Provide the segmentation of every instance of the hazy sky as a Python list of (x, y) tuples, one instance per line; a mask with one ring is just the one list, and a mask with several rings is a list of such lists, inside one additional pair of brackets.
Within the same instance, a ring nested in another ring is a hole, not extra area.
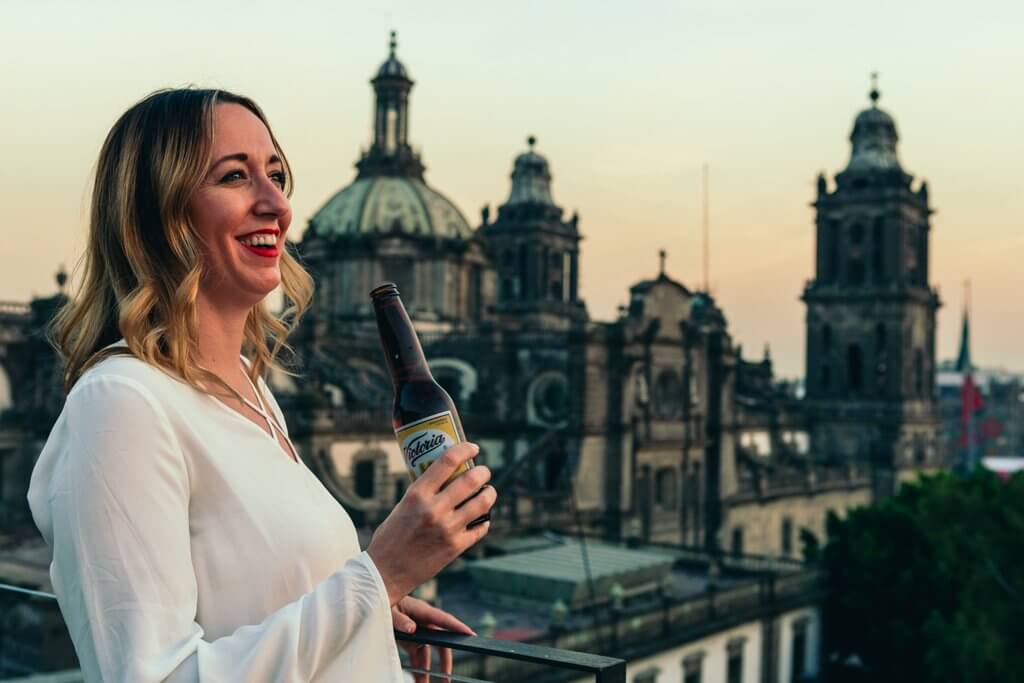
[(118, 115), (152, 89), (191, 83), (227, 88), (249, 95), (262, 105), (291, 161), (295, 177), (293, 238), (328, 197), (352, 180), (358, 151), (369, 142), (372, 93), (368, 80), (386, 56), (389, 29), (399, 30), (399, 54), (413, 78), (410, 137), (424, 155), (427, 182), (451, 198), (476, 226), (483, 204), (500, 205), (507, 198), (512, 161), (531, 133), (552, 166), (554, 199), (568, 211), (579, 210), (583, 235), (581, 290), (593, 318), (610, 319), (634, 282), (657, 274), (657, 249), (667, 248), (670, 274), (692, 287), (701, 283), (701, 164), (711, 165), (711, 283), (737, 341), (754, 357), (770, 342), (780, 375), (803, 375), (803, 308), (798, 296), (812, 271), (814, 178), (821, 169), (832, 175), (847, 163), (853, 117), (868, 104), (869, 72), (880, 71), (881, 105), (897, 119), (903, 168), (929, 182), (933, 206), (932, 273), (945, 304), (939, 313), (938, 357), (955, 354), (963, 279), (974, 282), (973, 349), (976, 363), (1024, 369), (1024, 276), (1024, 211), (1021, 207), (1024, 111), (1024, 6), (1020, 3), (796, 0), (693, 2), (312, 2), (64, 2), (0, 0), (0, 64), (4, 65), (0, 128), (0, 195), (8, 226), (1, 248), (0, 301), (53, 293), (53, 274), (60, 263), (74, 264), (83, 246), (90, 174), (103, 138)]

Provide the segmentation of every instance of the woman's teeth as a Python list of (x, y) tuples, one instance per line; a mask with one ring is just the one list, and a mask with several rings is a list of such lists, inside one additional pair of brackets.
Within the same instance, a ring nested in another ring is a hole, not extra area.
[(238, 241), (247, 246), (258, 246), (271, 247), (276, 245), (277, 241), (277, 236), (272, 234), (256, 234), (238, 238)]

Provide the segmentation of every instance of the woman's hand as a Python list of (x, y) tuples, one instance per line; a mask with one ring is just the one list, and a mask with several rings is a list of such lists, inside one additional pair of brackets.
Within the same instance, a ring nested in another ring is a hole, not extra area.
[[(454, 616), (419, 599), (407, 596), (392, 607), (392, 615), (394, 630), (413, 634), (419, 627), (477, 636), (474, 631)], [(399, 646), (408, 654), (411, 667), (431, 671), (431, 649), (429, 645), (400, 641)], [(449, 675), (453, 673), (453, 656), (450, 648), (440, 648), (440, 654), (442, 673)], [(428, 683), (429, 675), (414, 673), (416, 683)]]
[(437, 574), (443, 568), (486, 535), (490, 527), (489, 520), (468, 529), (470, 523), (488, 512), (498, 496), (492, 486), (486, 486), (492, 473), (486, 466), (476, 466), (446, 485), (447, 480), (461, 465), (479, 452), (479, 446), (465, 442), (451, 448), (437, 460), (409, 487), (404, 496), (376, 531), (367, 550), (383, 579), (391, 606), (395, 605), (418, 585)]

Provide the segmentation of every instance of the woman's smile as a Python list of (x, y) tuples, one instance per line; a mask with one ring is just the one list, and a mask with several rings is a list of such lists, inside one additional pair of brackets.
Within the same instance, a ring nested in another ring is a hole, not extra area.
[(271, 229), (266, 229), (249, 233), (235, 238), (245, 249), (263, 258), (276, 258), (280, 252), (278, 245), (280, 237), (280, 231)]

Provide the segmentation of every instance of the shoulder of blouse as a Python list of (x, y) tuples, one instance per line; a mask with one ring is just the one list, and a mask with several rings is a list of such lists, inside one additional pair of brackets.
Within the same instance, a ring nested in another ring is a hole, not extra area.
[(103, 378), (124, 379), (147, 390), (151, 394), (161, 395), (170, 386), (188, 387), (185, 382), (166, 371), (134, 356), (125, 354), (109, 356), (87, 370), (76, 382), (68, 396), (69, 399), (84, 386)]

